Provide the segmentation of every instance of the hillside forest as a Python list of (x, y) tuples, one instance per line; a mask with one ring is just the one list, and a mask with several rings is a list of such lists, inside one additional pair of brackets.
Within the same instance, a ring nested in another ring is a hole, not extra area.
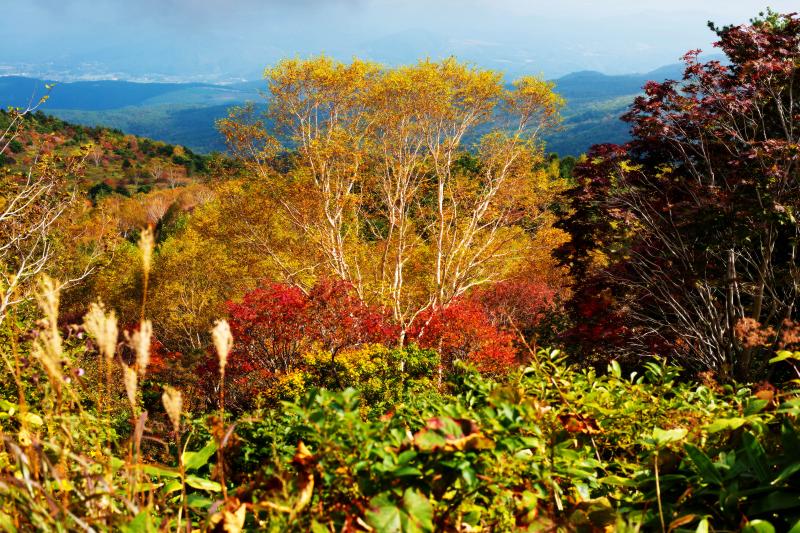
[(560, 130), (565, 102), (553, 83), (533, 76), (508, 81), (502, 74), (451, 58), (392, 67), (357, 59), (345, 63), (325, 56), (284, 60), (264, 71), (263, 102), (232, 107), (216, 124), (228, 151), (209, 155), (107, 128), (76, 125), (40, 110), (58, 85), (33, 104), (0, 111), (0, 529), (4, 531), (307, 531), (320, 532), (619, 531), (800, 531), (800, 327), (797, 301), (800, 291), (800, 17), (768, 11), (740, 26), (711, 27), (724, 60), (702, 61), (699, 50), (688, 51), (681, 79), (649, 82), (621, 117), (632, 139), (624, 144), (596, 144), (579, 158), (550, 152), (544, 140)]

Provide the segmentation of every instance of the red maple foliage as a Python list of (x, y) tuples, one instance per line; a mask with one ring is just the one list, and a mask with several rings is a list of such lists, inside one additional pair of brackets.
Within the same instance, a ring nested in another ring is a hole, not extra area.
[(297, 366), (303, 353), (316, 344), (334, 355), (343, 349), (367, 343), (388, 343), (397, 338), (397, 329), (383, 310), (366, 304), (360, 299), (351, 284), (325, 280), (320, 282), (307, 294), (294, 285), (272, 283), (247, 293), (241, 303), (228, 302), (232, 333), (236, 340), (235, 349), (229, 361), (229, 367), (245, 372), (264, 370), (271, 372), (285, 372)]
[(622, 146), (596, 145), (575, 169), (576, 186), (567, 195), (571, 214), (560, 222), (573, 240), (561, 248), (560, 257), (575, 281), (569, 306), (575, 326), (567, 333), (576, 341), (572, 352), (593, 358), (600, 346), (600, 356), (638, 360), (640, 355), (659, 351), (695, 368), (715, 370), (725, 379), (751, 380), (774, 347), (763, 348), (763, 353), (737, 339), (736, 324), (746, 318), (780, 335), (785, 319), (797, 320), (796, 265), (800, 182), (798, 178), (800, 95), (800, 16), (768, 12), (746, 25), (713, 28), (720, 40), (716, 44), (728, 60), (701, 62), (697, 49), (686, 54), (683, 79), (648, 83), (623, 118), (631, 127), (631, 141)]
[(556, 290), (544, 283), (521, 279), (512, 279), (484, 287), (472, 294), (469, 299), (479, 304), (493, 325), (505, 328), (517, 329), (528, 337), (532, 335), (536, 328), (547, 313), (553, 309), (556, 297)]
[(447, 366), (457, 360), (462, 360), (474, 364), (479, 371), (487, 373), (503, 373), (516, 364), (517, 354), (513, 341), (514, 337), (511, 333), (495, 325), (481, 304), (473, 300), (464, 299), (457, 301), (446, 307), (422, 313), (409, 332), (409, 338), (424, 348), (432, 348), (439, 351), (443, 361)]

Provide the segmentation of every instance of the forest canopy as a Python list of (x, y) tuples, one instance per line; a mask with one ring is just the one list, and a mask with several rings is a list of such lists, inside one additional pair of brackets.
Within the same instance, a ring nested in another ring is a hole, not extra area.
[(727, 60), (702, 62), (698, 50), (686, 54), (684, 79), (649, 83), (624, 116), (633, 139), (624, 145), (598, 144), (578, 160), (547, 153), (542, 137), (559, 126), (563, 100), (545, 80), (529, 76), (507, 83), (502, 74), (450, 58), (391, 67), (357, 59), (345, 63), (325, 56), (285, 60), (265, 70), (265, 103), (234, 108), (217, 124), (230, 149), (228, 154), (197, 155), (189, 149), (105, 129), (75, 126), (41, 114), (37, 104), (0, 113), (0, 529), (7, 531), (387, 531), (800, 531), (800, 327), (797, 314), (800, 169), (800, 17), (768, 11), (746, 24), (712, 29)]

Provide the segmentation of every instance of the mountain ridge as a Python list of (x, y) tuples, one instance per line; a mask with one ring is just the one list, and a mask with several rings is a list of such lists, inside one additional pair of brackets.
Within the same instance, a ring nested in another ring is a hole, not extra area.
[[(264, 81), (249, 81), (226, 84), (195, 82), (143, 82), (119, 80), (107, 80), (59, 82), (21, 76), (0, 76), (0, 106), (25, 107), (47, 93), (46, 84), (54, 85), (42, 110), (62, 119), (88, 126), (107, 126), (133, 134), (183, 145), (202, 153), (226, 150), (222, 139), (215, 129), (215, 120), (226, 116), (228, 107), (261, 100), (259, 92)], [(663, 66), (647, 73), (610, 74), (589, 70), (577, 71), (553, 80), (556, 91), (566, 99), (562, 127), (545, 138), (549, 150), (564, 155), (578, 155), (597, 142), (624, 142), (627, 138), (627, 126), (618, 119), (636, 95), (641, 93), (643, 85), (650, 80), (662, 81), (667, 78), (680, 79), (684, 65), (677, 63)]]

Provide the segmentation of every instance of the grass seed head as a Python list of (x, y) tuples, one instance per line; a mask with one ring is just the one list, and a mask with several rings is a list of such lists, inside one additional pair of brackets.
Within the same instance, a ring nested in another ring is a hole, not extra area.
[(117, 319), (113, 310), (107, 313), (102, 303), (92, 303), (89, 308), (89, 312), (85, 315), (83, 324), (86, 331), (97, 343), (100, 352), (109, 360), (113, 359), (116, 349), (118, 334)]
[(149, 275), (152, 263), (152, 257), (154, 246), (154, 237), (152, 228), (148, 226), (141, 233), (139, 243), (139, 247), (142, 253), (143, 270), (146, 276)]
[(124, 377), (124, 383), (127, 395), (132, 409), (135, 414), (136, 408), (137, 379), (137, 375), (135, 370), (127, 365), (123, 365)]
[(162, 396), (162, 400), (165, 410), (171, 421), (175, 432), (179, 432), (183, 400), (181, 392), (173, 387), (165, 386)]
[(212, 336), (215, 348), (218, 356), (219, 362), (220, 375), (224, 377), (228, 356), (233, 346), (233, 339), (229, 325), (227, 321), (223, 319), (216, 322), (215, 326), (212, 331)]
[(150, 350), (152, 335), (152, 323), (149, 319), (141, 322), (138, 330), (127, 336), (129, 346), (136, 352), (136, 365), (140, 376), (144, 376), (150, 360)]

